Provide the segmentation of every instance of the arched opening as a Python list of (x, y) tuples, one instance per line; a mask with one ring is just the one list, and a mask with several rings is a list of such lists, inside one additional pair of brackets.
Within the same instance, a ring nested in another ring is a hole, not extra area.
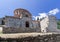
[(28, 27), (29, 27), (29, 23), (30, 22), (26, 21), (25, 26)]
[(5, 25), (5, 23), (2, 19), (2, 25)]
[(27, 14), (26, 17), (29, 17)]
[(39, 20), (39, 18), (36, 19)]

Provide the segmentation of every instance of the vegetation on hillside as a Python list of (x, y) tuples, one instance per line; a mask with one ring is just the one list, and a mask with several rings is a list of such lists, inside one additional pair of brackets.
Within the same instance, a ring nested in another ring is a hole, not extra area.
[(60, 21), (58, 21), (57, 24), (57, 28), (60, 29)]

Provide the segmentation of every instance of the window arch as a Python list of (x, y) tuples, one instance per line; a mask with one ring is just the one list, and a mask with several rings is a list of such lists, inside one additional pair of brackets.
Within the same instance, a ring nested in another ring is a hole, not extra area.
[(27, 20), (25, 23), (25, 27), (29, 27), (29, 22)]
[(2, 25), (5, 25), (5, 23), (2, 19)]
[(29, 17), (27, 14), (26, 17)]

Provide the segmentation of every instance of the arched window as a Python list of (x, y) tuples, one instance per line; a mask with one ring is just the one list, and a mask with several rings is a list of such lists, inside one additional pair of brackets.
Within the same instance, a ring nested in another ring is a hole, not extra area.
[(2, 25), (5, 25), (5, 23), (2, 19)]
[(36, 19), (39, 20), (39, 18)]
[(30, 22), (26, 21), (25, 26), (28, 27), (29, 27), (29, 23)]
[(30, 16), (26, 15), (24, 16), (28, 17)]

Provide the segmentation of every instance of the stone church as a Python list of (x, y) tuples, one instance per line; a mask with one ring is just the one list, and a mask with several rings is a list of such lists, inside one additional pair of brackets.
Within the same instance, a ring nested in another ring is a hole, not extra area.
[(40, 25), (40, 21), (38, 21), (32, 20), (32, 14), (28, 11), (26, 9), (22, 9), (21, 8), (14, 10), (14, 16), (5, 16), (5, 17), (0, 19), (0, 24), (3, 29), (2, 29), (4, 34), (4, 32), (7, 33), (15, 33), (28, 32), (40, 32), (41, 30)]
[(14, 16), (6, 16), (2, 18), (0, 18), (0, 31), (4, 33), (20, 33), (33, 32), (57, 32), (57, 28), (56, 17), (54, 16), (48, 16), (40, 20), (36, 19), (38, 20), (32, 20), (32, 15), (28, 10), (20, 8), (19, 8), (15, 10), (14, 11)]

